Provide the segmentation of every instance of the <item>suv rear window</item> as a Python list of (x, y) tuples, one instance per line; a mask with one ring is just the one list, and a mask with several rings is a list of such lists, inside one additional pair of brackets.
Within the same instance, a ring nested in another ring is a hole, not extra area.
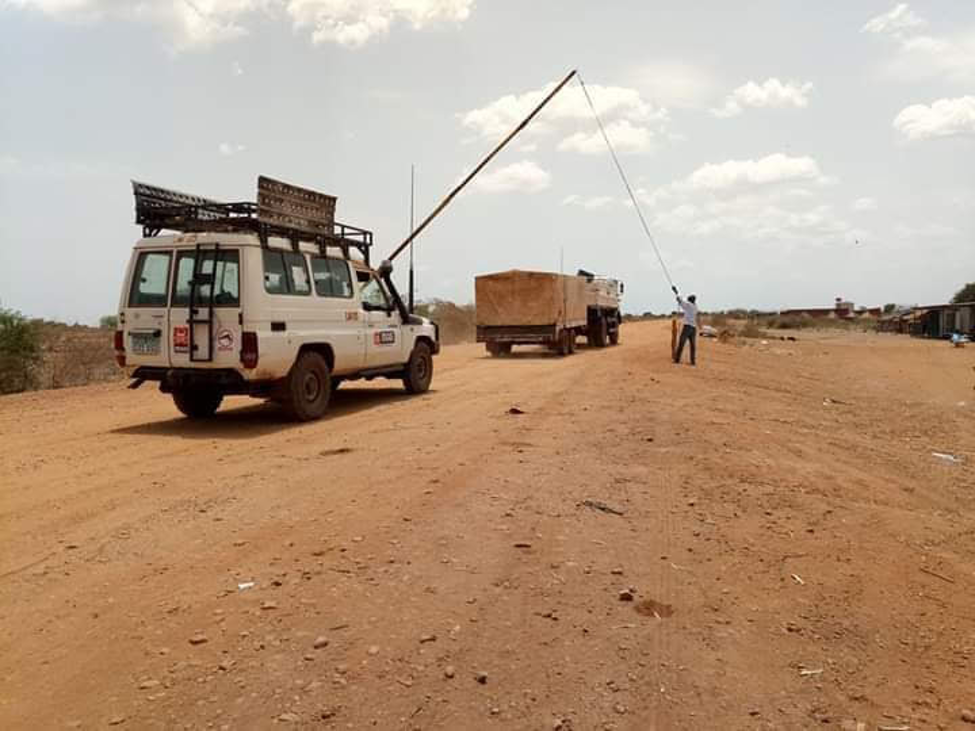
[(280, 251), (265, 249), (263, 253), (264, 282), (265, 290), (270, 294), (308, 295), (312, 292), (304, 253), (289, 251)]
[(310, 257), (312, 274), (317, 295), (325, 297), (352, 298), (353, 294), (352, 284), (348, 265), (344, 260), (332, 258)]
[[(201, 251), (200, 274), (214, 274), (214, 306), (239, 306), (239, 255), (237, 250), (227, 250), (221, 249), (216, 252), (217, 256), (217, 265), (215, 273), (214, 260), (215, 252), (211, 250)], [(178, 254), (171, 307), (189, 306), (190, 282), (193, 275), (196, 252), (186, 251)], [(195, 304), (207, 304), (210, 298), (211, 284), (201, 284), (197, 289), (195, 296)]]
[(139, 255), (132, 279), (128, 305), (132, 307), (166, 307), (171, 255), (167, 252), (144, 252)]

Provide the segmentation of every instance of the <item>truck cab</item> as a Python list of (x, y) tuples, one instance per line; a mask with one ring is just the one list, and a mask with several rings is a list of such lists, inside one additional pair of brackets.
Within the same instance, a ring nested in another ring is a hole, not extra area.
[[(143, 223), (144, 236), (136, 243), (126, 272), (119, 305), (119, 325), (115, 337), (116, 359), (136, 386), (154, 380), (186, 416), (197, 418), (213, 415), (227, 394), (245, 394), (278, 402), (297, 420), (317, 419), (326, 412), (331, 392), (345, 379), (399, 378), (411, 394), (428, 390), (433, 373), (433, 357), (440, 349), (438, 325), (408, 312), (392, 282), (389, 264), (374, 270), (369, 264), (370, 231), (335, 223), (325, 215), (318, 232), (295, 212), (310, 216), (310, 208), (288, 207), (288, 223), (253, 204), (224, 204), (134, 182), (138, 223)], [(272, 191), (308, 199), (310, 191), (270, 180)], [(271, 179), (259, 178), (259, 204), (262, 198), (262, 182)], [(178, 233), (160, 235), (166, 227)]]

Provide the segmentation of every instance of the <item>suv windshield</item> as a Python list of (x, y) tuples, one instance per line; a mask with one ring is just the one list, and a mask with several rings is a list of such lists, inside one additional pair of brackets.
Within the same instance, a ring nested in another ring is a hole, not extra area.
[[(214, 275), (214, 306), (239, 306), (239, 256), (237, 250), (218, 250), (216, 274), (214, 268), (214, 250), (202, 251), (199, 274)], [(193, 274), (196, 251), (180, 252), (177, 259), (172, 302), (172, 306), (189, 306), (190, 282)], [(195, 304), (206, 304), (210, 297), (211, 285), (207, 283), (198, 285), (195, 297)]]

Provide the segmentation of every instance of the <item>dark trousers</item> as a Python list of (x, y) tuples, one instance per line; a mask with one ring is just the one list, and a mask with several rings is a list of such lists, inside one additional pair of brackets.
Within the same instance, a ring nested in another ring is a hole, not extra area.
[(680, 362), (686, 340), (689, 344), (690, 360), (691, 364), (695, 366), (696, 354), (696, 327), (684, 324), (680, 334), (676, 352), (673, 359), (676, 363)]

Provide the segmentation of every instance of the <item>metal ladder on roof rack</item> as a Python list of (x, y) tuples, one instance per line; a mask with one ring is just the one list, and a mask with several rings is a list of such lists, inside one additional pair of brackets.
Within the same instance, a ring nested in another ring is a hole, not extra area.
[[(198, 243), (195, 250), (193, 270), (190, 285), (187, 322), (189, 331), (189, 362), (212, 362), (214, 345), (214, 301), (216, 286), (216, 277), (221, 256), (220, 244), (214, 244), (213, 248), (204, 248)], [(206, 354), (202, 356), (198, 354), (199, 348), (195, 335), (195, 326), (199, 324), (206, 325)], [(200, 306), (198, 299), (200, 285), (209, 285), (209, 294), (206, 305), (207, 317), (198, 317)], [(207, 252), (213, 252), (212, 271), (206, 275), (201, 269)]]

